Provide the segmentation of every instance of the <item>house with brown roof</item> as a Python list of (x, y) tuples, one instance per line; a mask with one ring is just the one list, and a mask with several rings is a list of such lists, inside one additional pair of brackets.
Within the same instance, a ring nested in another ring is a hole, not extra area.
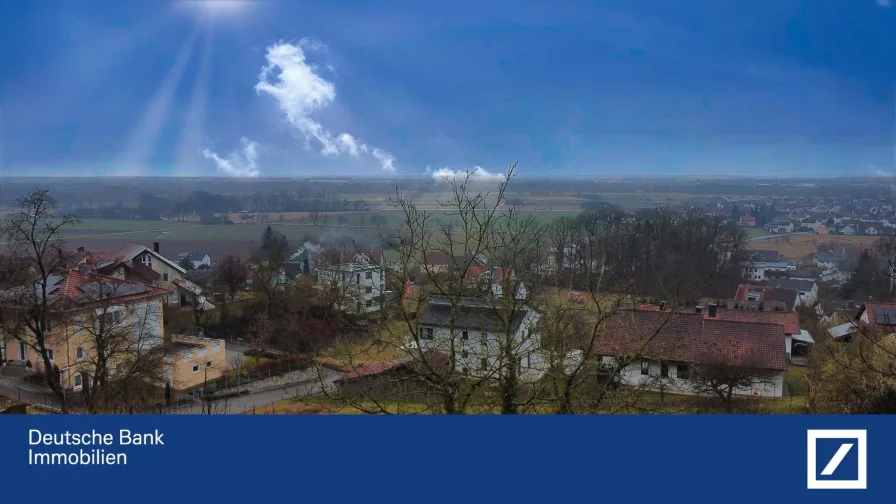
[(625, 365), (620, 371), (620, 381), (626, 385), (653, 388), (661, 383), (666, 390), (688, 392), (693, 391), (691, 378), (707, 367), (728, 367), (755, 375), (752, 386), (736, 389), (734, 394), (773, 397), (783, 396), (784, 372), (787, 368), (784, 331), (781, 324), (728, 320), (705, 316), (701, 313), (688, 313), (633, 309), (621, 311), (607, 320), (604, 335), (597, 340), (595, 350), (605, 366)]
[(782, 303), (788, 311), (794, 311), (801, 303), (801, 298), (798, 291), (794, 289), (773, 287), (764, 285), (746, 284), (740, 284), (733, 298), (735, 302), (754, 303), (762, 309), (765, 305)]
[[(815, 341), (800, 328), (798, 312), (784, 310), (782, 305), (780, 310), (768, 309), (759, 310), (755, 308), (749, 309), (742, 303), (734, 303), (729, 306), (711, 303), (706, 306), (684, 307), (678, 310), (681, 313), (692, 313), (707, 319), (732, 321), (746, 323), (775, 324), (781, 327), (784, 337), (786, 360), (790, 362), (794, 341), (800, 343), (811, 344)], [(642, 305), (641, 309), (657, 311), (661, 308), (653, 305)]]
[(125, 280), (137, 282), (170, 290), (173, 293), (166, 298), (166, 305), (189, 307), (196, 306), (212, 307), (210, 301), (203, 295), (200, 287), (186, 279), (186, 270), (178, 264), (160, 253), (160, 243), (155, 241), (152, 248), (137, 244), (130, 244), (115, 252), (88, 252), (91, 263), (95, 266), (98, 273)]

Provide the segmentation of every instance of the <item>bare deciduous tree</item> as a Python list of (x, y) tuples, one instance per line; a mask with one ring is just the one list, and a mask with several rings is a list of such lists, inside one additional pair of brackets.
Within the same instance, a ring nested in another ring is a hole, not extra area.
[[(36, 352), (47, 370), (54, 369), (50, 353), (51, 323), (52, 315), (51, 278), (70, 265), (64, 249), (63, 230), (76, 226), (80, 222), (76, 216), (59, 213), (58, 204), (48, 188), (38, 188), (17, 199), (17, 209), (7, 217), (3, 227), (3, 233), (11, 249), (7, 260), (17, 277), (12, 283), (26, 287), (6, 291), (3, 300), (5, 310), (12, 315), (13, 319), (6, 329), (8, 335)], [(60, 403), (63, 411), (67, 411), (64, 387), (55, 373), (49, 373), (49, 384)]]

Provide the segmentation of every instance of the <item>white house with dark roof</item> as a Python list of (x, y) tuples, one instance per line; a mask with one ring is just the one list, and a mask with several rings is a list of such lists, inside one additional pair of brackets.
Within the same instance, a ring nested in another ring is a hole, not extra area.
[[(545, 369), (541, 352), (539, 325), (541, 314), (536, 308), (527, 303), (521, 303), (513, 309), (506, 309), (502, 303), (486, 298), (462, 298), (453, 301), (448, 296), (430, 296), (427, 305), (419, 315), (418, 324), (418, 340), (421, 351), (436, 350), (443, 354), (455, 356), (454, 366), (459, 373), (478, 378), (495, 378), (514, 364), (521, 381), (534, 381), (542, 377)], [(407, 347), (415, 347), (417, 343), (412, 341)]]
[(211, 268), (211, 259), (209, 254), (193, 251), (189, 252), (184, 252), (177, 254), (176, 261), (179, 265), (185, 260), (189, 260), (192, 264), (194, 269), (207, 268)]
[(359, 314), (373, 313), (382, 310), (385, 304), (386, 286), (386, 276), (383, 251), (379, 249), (361, 249), (354, 248), (347, 250), (329, 250), (315, 254), (313, 268), (318, 280), (322, 285), (339, 289), (348, 300), (348, 305), (341, 308), (348, 312)]

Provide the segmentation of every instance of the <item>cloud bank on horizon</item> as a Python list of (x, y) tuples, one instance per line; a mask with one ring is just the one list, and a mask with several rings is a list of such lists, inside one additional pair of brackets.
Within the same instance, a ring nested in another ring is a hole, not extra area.
[(500, 181), (506, 179), (506, 174), (503, 173), (489, 172), (478, 166), (474, 166), (472, 170), (452, 170), (451, 168), (445, 167), (433, 170), (427, 167), (426, 173), (434, 180), (438, 182), (446, 182), (454, 180), (467, 178), (468, 180), (485, 182), (486, 181)]

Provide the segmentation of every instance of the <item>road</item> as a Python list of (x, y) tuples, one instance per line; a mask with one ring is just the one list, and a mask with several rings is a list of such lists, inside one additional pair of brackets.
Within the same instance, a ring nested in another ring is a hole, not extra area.
[[(213, 411), (212, 414), (235, 414), (244, 413), (263, 406), (286, 400), (315, 394), (321, 392), (321, 384), (319, 380), (309, 383), (289, 385), (276, 389), (261, 391), (217, 402), (212, 408), (222, 411)], [(24, 387), (18, 379), (0, 376), (0, 394), (15, 400), (19, 400), (20, 396), (17, 386)], [(31, 395), (26, 392), (21, 397), (22, 401), (28, 403), (40, 402), (44, 405), (58, 408), (58, 404), (53, 397), (41, 395)], [(198, 403), (176, 408), (172, 414), (203, 414), (202, 405)], [(342, 376), (342, 373), (322, 367), (324, 374), (323, 380), (326, 387), (332, 387), (335, 380)]]
[[(213, 405), (213, 414), (236, 414), (245, 413), (264, 406), (294, 398), (307, 396), (322, 392), (320, 380), (309, 383), (290, 385), (275, 389), (263, 391), (220, 401)], [(324, 374), (324, 385), (328, 388), (332, 387), (335, 380), (342, 376), (342, 373), (322, 367)], [(202, 404), (195, 404), (178, 408), (173, 414), (202, 414)]]
[(809, 232), (797, 232), (799, 233), (777, 234), (773, 234), (756, 237), (746, 239), (747, 242), (756, 241), (761, 241), (775, 238), (779, 238), (791, 236), (810, 235), (816, 234)]

